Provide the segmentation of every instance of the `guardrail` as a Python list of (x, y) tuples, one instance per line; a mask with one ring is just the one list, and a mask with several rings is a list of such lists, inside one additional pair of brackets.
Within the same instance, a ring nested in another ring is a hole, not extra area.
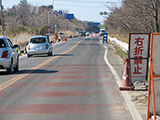
[(118, 38), (113, 38), (109, 36), (108, 37), (110, 41), (111, 42), (117, 45), (126, 53), (128, 52), (128, 44), (117, 39)]

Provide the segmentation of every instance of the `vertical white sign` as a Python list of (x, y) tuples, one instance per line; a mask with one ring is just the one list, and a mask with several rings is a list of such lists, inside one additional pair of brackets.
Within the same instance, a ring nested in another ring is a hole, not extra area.
[(130, 36), (129, 52), (130, 66), (130, 74), (131, 82), (140, 81), (145, 81), (147, 79), (148, 65), (148, 61), (149, 55), (148, 57), (149, 49), (149, 44), (150, 34), (148, 33), (131, 33)]

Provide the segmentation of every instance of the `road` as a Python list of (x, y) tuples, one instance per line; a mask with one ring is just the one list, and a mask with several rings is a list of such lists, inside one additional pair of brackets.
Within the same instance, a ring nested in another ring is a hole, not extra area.
[(37, 56), (29, 58), (23, 56), (20, 60), (20, 71), (16, 73), (9, 75), (2, 71), (0, 73), (0, 120), (132, 120), (131, 116), (123, 98), (118, 88), (118, 86), (109, 68), (106, 64), (103, 57), (105, 49), (99, 42), (99, 38), (95, 37), (87, 38), (79, 37), (66, 42), (55, 45), (53, 52), (54, 55), (50, 57), (46, 56)]

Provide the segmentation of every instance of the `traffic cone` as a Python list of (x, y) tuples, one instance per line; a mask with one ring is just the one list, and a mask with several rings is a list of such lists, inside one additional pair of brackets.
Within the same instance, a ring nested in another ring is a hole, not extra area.
[(108, 37), (108, 42), (110, 42), (110, 39)]
[(57, 43), (56, 42), (55, 38), (53, 41), (53, 44)]
[(134, 90), (134, 87), (131, 86), (129, 79), (129, 66), (128, 68), (129, 64), (129, 59), (127, 58), (126, 57), (125, 64), (122, 80), (122, 84), (121, 87), (118, 88), (121, 90)]

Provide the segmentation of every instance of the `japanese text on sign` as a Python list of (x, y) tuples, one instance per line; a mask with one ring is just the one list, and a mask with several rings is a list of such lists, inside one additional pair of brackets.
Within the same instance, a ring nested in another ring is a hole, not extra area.
[(141, 70), (142, 68), (141, 69), (140, 64), (144, 63), (143, 62), (142, 58), (143, 58), (142, 54), (144, 50), (144, 38), (143, 38), (137, 37), (139, 38), (135, 38), (135, 42), (133, 42), (137, 45), (136, 46), (134, 49), (134, 56), (135, 54), (134, 59), (135, 57), (134, 62), (134, 66), (135, 64), (134, 69), (133, 75), (134, 74), (142, 74)]

